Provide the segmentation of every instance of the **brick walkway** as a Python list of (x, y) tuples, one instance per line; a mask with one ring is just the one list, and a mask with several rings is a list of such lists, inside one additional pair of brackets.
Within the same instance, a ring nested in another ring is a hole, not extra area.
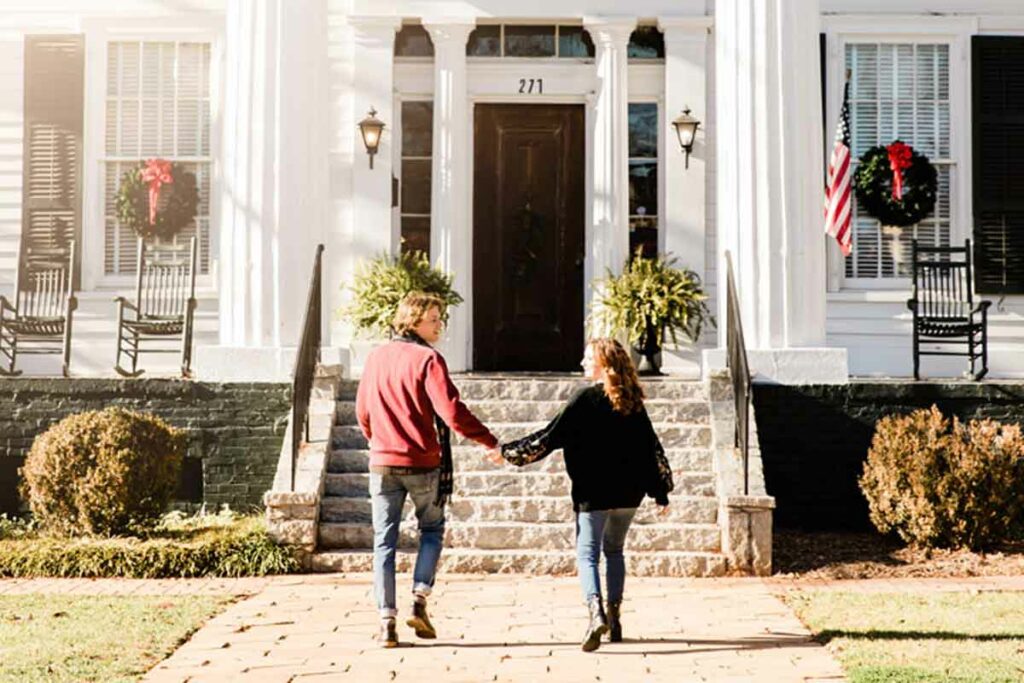
[[(291, 576), (247, 579), (143, 580), (72, 579), (0, 580), (0, 595), (25, 594), (158, 595), (231, 594), (245, 597), (203, 628), (144, 680), (157, 682), (354, 680), (363, 681), (415, 680), (436, 683), (456, 681), (842, 681), (842, 671), (825, 649), (817, 645), (778, 596), (790, 591), (831, 590), (866, 592), (922, 592), (1024, 590), (1024, 577), (989, 577), (969, 579), (879, 579), (854, 581), (629, 578), (624, 617), (626, 641), (589, 655), (579, 651), (578, 642), (585, 620), (575, 578), (496, 575), (449, 575), (439, 579), (431, 609), (441, 637), (435, 642), (416, 640), (400, 615), (401, 649), (381, 651), (374, 641), (377, 623), (368, 574)], [(409, 576), (399, 576), (400, 592), (408, 590)]]
[[(403, 681), (774, 681), (840, 681), (842, 671), (824, 649), (810, 641), (808, 633), (764, 581), (630, 578), (623, 620), (627, 643), (603, 646), (596, 654), (581, 653), (578, 640), (586, 623), (575, 577), (443, 576), (436, 587), (431, 609), (440, 635), (436, 642), (416, 640), (400, 614), (400, 637), (404, 642), (398, 650), (381, 650), (375, 641), (378, 620), (372, 602), (369, 575), (312, 575), (269, 581), (261, 593), (235, 605), (209, 623), (171, 657), (151, 671), (146, 681), (297, 681), (312, 680)], [(409, 590), (409, 577), (401, 576), (400, 591)]]

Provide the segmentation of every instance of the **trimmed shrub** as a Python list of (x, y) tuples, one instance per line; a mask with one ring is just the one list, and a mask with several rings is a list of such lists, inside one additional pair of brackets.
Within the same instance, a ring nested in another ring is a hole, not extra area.
[(261, 517), (244, 517), (222, 526), (199, 528), (179, 527), (154, 531), (154, 535), (147, 538), (86, 538), (70, 540), (42, 535), (31, 538), (0, 540), (0, 577), (66, 577), (87, 578), (110, 577), (143, 578), (240, 577), (299, 572), (303, 567), (291, 550), (277, 545), (270, 539)]
[(895, 532), (910, 545), (980, 549), (1007, 540), (1021, 521), (1024, 510), (1024, 436), (1019, 425), (1003, 425), (992, 420), (973, 420), (965, 425), (956, 418), (949, 420), (933, 405), (930, 410), (918, 410), (907, 416), (890, 416), (879, 420), (859, 484), (868, 502), (871, 521), (882, 533)]
[(186, 446), (186, 433), (169, 426), (156, 416), (131, 412), (118, 407), (72, 415), (62, 420), (36, 438), (23, 467), (22, 493), (39, 524), (47, 530), (61, 534), (88, 534), (109, 535), (122, 534), (154, 523), (166, 507), (177, 486)]

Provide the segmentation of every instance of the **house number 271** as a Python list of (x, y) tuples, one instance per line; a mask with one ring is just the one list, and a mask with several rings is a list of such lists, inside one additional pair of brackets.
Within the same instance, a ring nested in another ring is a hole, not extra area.
[(521, 94), (543, 94), (543, 78), (521, 78), (519, 81), (519, 88), (518, 92)]

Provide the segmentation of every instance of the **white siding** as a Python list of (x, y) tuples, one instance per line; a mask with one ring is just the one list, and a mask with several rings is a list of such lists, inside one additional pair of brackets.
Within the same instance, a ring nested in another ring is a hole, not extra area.
[(22, 38), (0, 34), (0, 294), (11, 297), (16, 272), (21, 230), (22, 208), (23, 137), (24, 124), (23, 115), (23, 94), (24, 46)]

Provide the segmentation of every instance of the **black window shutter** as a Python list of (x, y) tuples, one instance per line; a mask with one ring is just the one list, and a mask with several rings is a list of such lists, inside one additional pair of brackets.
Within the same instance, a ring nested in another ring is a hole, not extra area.
[(1004, 36), (974, 36), (972, 40), (973, 144), (973, 187), (975, 286), (978, 292), (1003, 294), (1024, 293), (1024, 38)]
[(79, 35), (32, 35), (25, 38), (24, 87), (24, 155), (22, 236), (20, 265), (24, 268), (37, 260), (52, 261), (54, 250), (65, 249), (71, 239), (79, 240), (81, 228), (81, 182), (83, 128), (84, 38)]

